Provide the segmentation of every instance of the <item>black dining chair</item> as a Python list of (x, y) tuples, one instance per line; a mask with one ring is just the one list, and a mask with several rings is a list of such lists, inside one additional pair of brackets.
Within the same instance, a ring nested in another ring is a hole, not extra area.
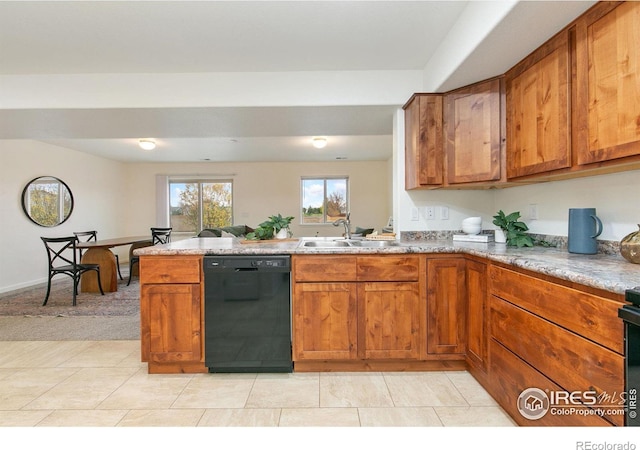
[(139, 257), (133, 254), (133, 250), (140, 248), (154, 245), (159, 244), (163, 244), (167, 243), (171, 241), (171, 237), (172, 227), (153, 227), (149, 230), (151, 230), (152, 239), (151, 242), (143, 242), (132, 245), (130, 249), (129, 266), (129, 278), (127, 284), (129, 287), (132, 277), (133, 269), (136, 264), (139, 264)]
[[(93, 230), (94, 231), (73, 232), (74, 235), (77, 236), (80, 242), (88, 242), (93, 241), (93, 242), (97, 241), (97, 231)], [(120, 270), (119, 258), (118, 254), (114, 253), (116, 261), (116, 266), (117, 270), (120, 280), (124, 280)], [(83, 249), (79, 249), (80, 255), (80, 262), (83, 254)]]
[(172, 227), (152, 227), (151, 229), (152, 239), (153, 245), (169, 243), (171, 241), (171, 237)]
[(82, 264), (78, 262), (78, 250), (76, 246), (79, 237), (75, 236), (52, 238), (41, 237), (47, 251), (48, 263), (48, 283), (46, 295), (42, 306), (46, 305), (50, 294), (52, 279), (55, 275), (62, 274), (72, 277), (73, 283), (73, 306), (76, 306), (76, 299), (78, 292), (78, 285), (83, 274), (90, 271), (95, 271), (97, 275), (97, 279), (101, 294), (104, 295), (101, 284), (100, 273), (100, 268), (98, 264)]

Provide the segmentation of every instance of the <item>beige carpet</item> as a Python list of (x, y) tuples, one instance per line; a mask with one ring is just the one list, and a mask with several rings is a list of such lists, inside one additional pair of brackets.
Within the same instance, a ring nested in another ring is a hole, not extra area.
[(139, 339), (139, 282), (135, 277), (130, 286), (126, 286), (127, 274), (123, 273), (124, 281), (118, 280), (118, 291), (104, 295), (80, 292), (77, 298), (77, 305), (72, 307), (72, 286), (70, 278), (59, 276), (55, 278), (49, 300), (46, 306), (42, 306), (46, 291), (46, 284), (2, 294), (0, 294), (0, 341), (33, 340), (126, 340)]
[(56, 341), (77, 340), (81, 341), (106, 340), (138, 340), (140, 336), (140, 324), (138, 316), (78, 316), (74, 317), (36, 316), (0, 316), (0, 341)]

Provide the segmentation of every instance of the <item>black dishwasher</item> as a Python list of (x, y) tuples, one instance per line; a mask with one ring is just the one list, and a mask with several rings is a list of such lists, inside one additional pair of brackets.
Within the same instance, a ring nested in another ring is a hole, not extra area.
[(221, 372), (231, 373), (242, 372), (292, 372), (291, 342), (290, 257), (285, 255), (264, 256), (204, 256), (205, 364), (210, 373)]

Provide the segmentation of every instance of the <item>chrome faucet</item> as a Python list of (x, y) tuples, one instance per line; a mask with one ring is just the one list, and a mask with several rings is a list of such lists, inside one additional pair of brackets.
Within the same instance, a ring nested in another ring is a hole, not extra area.
[(350, 212), (347, 212), (346, 216), (343, 220), (342, 218), (335, 221), (333, 223), (334, 226), (344, 225), (345, 229), (345, 238), (347, 239), (351, 239), (350, 222)]

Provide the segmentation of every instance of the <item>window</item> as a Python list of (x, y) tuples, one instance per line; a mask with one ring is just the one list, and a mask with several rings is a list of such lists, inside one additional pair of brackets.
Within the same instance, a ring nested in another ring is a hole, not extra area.
[(233, 225), (232, 204), (232, 180), (199, 180), (195, 181), (185, 180), (169, 180), (169, 200), (170, 224), (174, 232), (187, 232), (198, 233), (205, 228), (229, 226)]
[(302, 178), (301, 182), (302, 200), (302, 224), (322, 224), (331, 223), (340, 218), (344, 218), (349, 210), (348, 199), (348, 177), (327, 177), (317, 178)]

